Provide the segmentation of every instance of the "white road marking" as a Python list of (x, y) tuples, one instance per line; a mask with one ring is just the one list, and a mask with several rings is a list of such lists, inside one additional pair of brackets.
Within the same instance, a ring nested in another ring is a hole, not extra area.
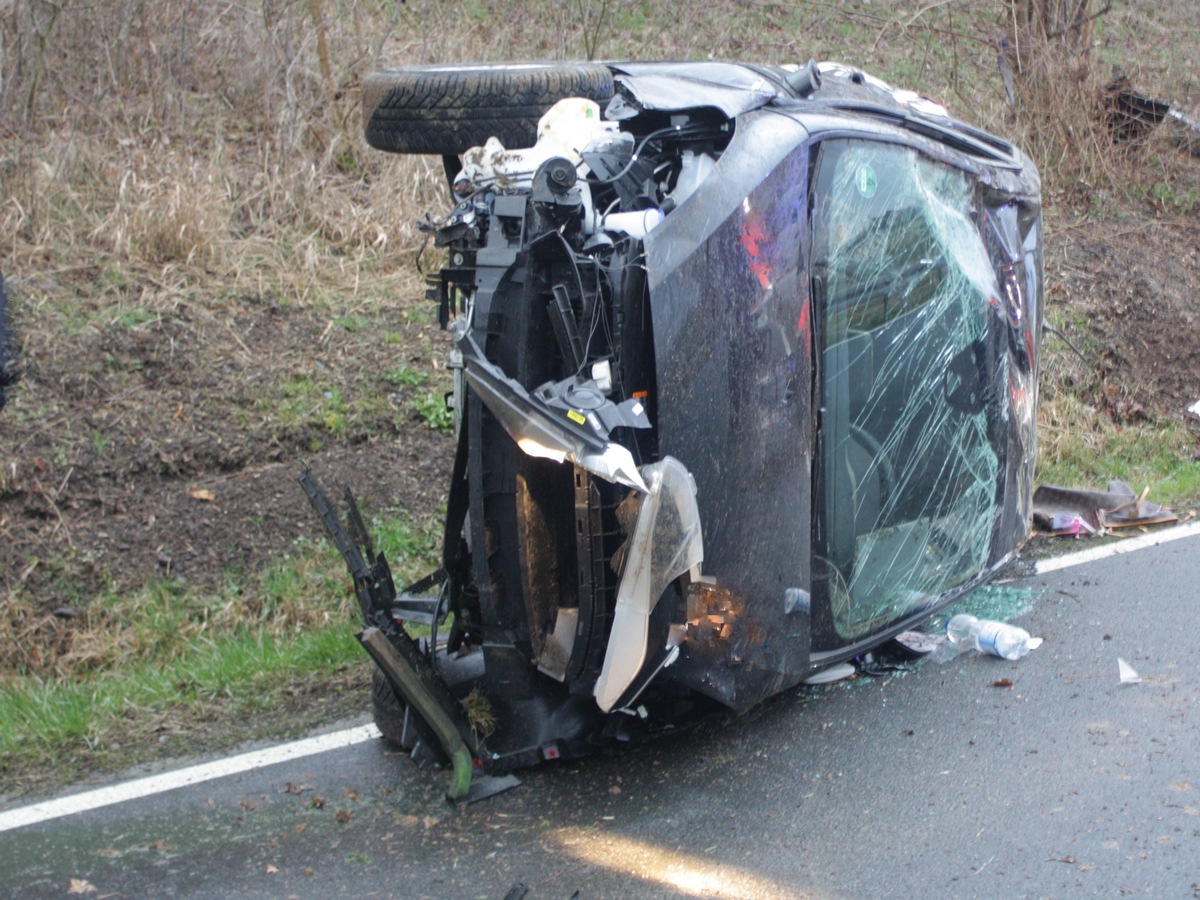
[(374, 724), (368, 724), (218, 760), (38, 803), (0, 813), (0, 832), (38, 823), (225, 777), (268, 766), (354, 745), (378, 738), (381, 734)]
[(1043, 574), (1079, 565), (1193, 536), (1200, 535), (1200, 521), (1160, 531), (1153, 532), (1087, 549), (1076, 553), (1039, 561), (1036, 566), (1036, 574)]
[[(370, 724), (314, 737), (232, 757), (34, 804), (0, 813), (0, 832), (14, 829), (252, 770), (358, 744), (378, 738), (380, 734), (376, 726)], [(1039, 575), (1194, 536), (1200, 535), (1200, 521), (1107, 544), (1075, 553), (1038, 562), (1035, 571)]]

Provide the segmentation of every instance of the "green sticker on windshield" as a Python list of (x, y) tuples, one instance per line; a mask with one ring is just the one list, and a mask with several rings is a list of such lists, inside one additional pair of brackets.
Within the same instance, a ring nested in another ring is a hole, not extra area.
[(875, 172), (871, 166), (867, 164), (863, 164), (858, 167), (855, 177), (856, 186), (860, 194), (865, 198), (870, 199), (875, 195), (877, 188), (877, 177)]

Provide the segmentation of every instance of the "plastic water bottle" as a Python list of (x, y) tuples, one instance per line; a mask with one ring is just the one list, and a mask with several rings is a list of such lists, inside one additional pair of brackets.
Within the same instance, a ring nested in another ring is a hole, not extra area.
[(950, 646), (960, 653), (969, 649), (1010, 660), (1017, 660), (1026, 655), (1032, 647), (1031, 635), (1022, 628), (1007, 623), (991, 620), (983, 620), (968, 614), (957, 614), (950, 619), (947, 625), (947, 638)]

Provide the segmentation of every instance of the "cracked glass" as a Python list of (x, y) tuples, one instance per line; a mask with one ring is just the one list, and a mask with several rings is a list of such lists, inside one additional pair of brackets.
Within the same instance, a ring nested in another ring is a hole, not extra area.
[(993, 322), (1006, 320), (994, 269), (977, 223), (975, 191), (967, 174), (900, 145), (863, 141), (829, 141), (823, 145), (814, 182), (813, 289), (820, 317), (821, 484), (816, 497), (817, 555), (835, 629), (846, 640), (863, 636), (915, 610), (985, 569), (1002, 494), (1003, 462), (997, 450), (1006, 399), (993, 385), (1005, 383), (1006, 353), (996, 353)]

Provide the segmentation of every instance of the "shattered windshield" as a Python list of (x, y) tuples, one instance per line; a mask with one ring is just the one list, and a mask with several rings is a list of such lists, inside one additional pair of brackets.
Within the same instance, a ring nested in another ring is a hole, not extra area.
[(821, 328), (821, 475), (815, 504), (818, 590), (824, 589), (837, 633), (847, 640), (862, 636), (918, 608), (985, 568), (998, 504), (997, 478), (1002, 466), (988, 428), (998, 415), (987, 343), (997, 279), (977, 227), (972, 183), (966, 174), (902, 146), (868, 141), (827, 141), (822, 148), (814, 181), (813, 282)]

